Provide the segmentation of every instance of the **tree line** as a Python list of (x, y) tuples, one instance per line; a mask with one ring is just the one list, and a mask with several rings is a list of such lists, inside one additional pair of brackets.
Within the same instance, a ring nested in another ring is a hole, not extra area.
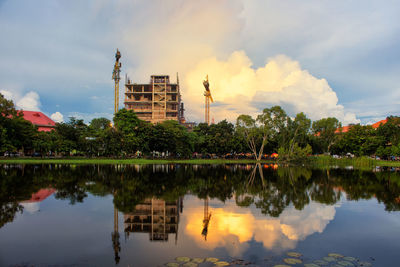
[(304, 160), (308, 155), (327, 153), (341, 155), (369, 156), (373, 155), (388, 159), (394, 156), (400, 156), (400, 118), (392, 116), (387, 118), (387, 123), (375, 129), (370, 126), (352, 125), (347, 132), (340, 132), (341, 125), (338, 119), (331, 117), (318, 120), (313, 122), (303, 113), (298, 113), (294, 118), (289, 116), (279, 105), (264, 109), (261, 114), (254, 118), (249, 115), (240, 115), (234, 124), (225, 120), (209, 125), (202, 123), (197, 125), (190, 131), (175, 121), (165, 121), (157, 124), (153, 124), (140, 120), (133, 111), (122, 109), (115, 114), (112, 122), (106, 118), (95, 118), (88, 125), (82, 120), (71, 117), (68, 122), (56, 124), (54, 131), (48, 132), (41, 132), (32, 124), (24, 119), (21, 113), (16, 110), (13, 102), (0, 95), (0, 152), (21, 152), (25, 154), (33, 154), (45, 156), (70, 156), (74, 155), (89, 157), (164, 157), (181, 158), (204, 157), (223, 157), (232, 158), (245, 156), (259, 160), (273, 153), (278, 153), (281, 160), (288, 161)]

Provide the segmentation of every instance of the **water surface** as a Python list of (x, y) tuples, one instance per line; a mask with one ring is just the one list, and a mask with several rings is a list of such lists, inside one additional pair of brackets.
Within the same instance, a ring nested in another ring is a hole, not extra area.
[[(397, 266), (397, 255), (400, 250), (400, 174), (394, 170), (367, 171), (338, 169), (324, 170), (314, 170), (303, 168), (287, 168), (270, 165), (151, 165), (143, 166), (115, 165), (91, 166), (57, 165), (3, 165), (0, 169), (0, 266), (163, 266), (168, 263), (175, 262), (177, 257), (202, 258), (214, 257), (235, 266), (271, 266), (283, 264), (288, 252), (299, 252), (302, 263), (291, 266), (303, 266), (308, 263), (323, 264), (320, 260), (332, 253), (356, 258), (335, 258), (324, 267), (346, 262), (350, 266)], [(198, 266), (215, 266), (210, 262), (204, 262)]]

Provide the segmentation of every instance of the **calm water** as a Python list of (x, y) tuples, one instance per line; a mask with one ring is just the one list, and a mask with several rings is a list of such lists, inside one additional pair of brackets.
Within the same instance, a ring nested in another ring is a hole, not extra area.
[[(201, 260), (212, 257), (228, 262), (232, 266), (272, 266), (285, 263), (284, 258), (300, 259), (303, 263), (290, 266), (399, 266), (400, 236), (400, 173), (392, 170), (368, 171), (333, 169), (327, 171), (302, 168), (286, 168), (274, 166), (235, 165), (203, 166), (180, 165), (129, 166), (2, 165), (0, 169), (0, 266), (116, 266), (164, 266), (168, 263), (177, 262), (177, 257), (188, 257), (192, 263), (180, 262), (181, 266), (194, 266), (193, 259)], [(216, 266), (209, 259), (198, 266)], [(287, 252), (297, 252), (302, 255), (287, 256)], [(331, 253), (341, 254), (327, 257)], [(188, 258), (179, 258), (182, 262)]]

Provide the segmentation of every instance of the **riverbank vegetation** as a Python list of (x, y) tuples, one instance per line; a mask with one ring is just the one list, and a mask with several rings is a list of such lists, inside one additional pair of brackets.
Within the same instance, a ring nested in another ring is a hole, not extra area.
[[(248, 115), (240, 115), (235, 124), (224, 120), (212, 125), (200, 123), (190, 131), (175, 121), (166, 121), (154, 125), (141, 120), (131, 111), (123, 109), (116, 113), (112, 122), (105, 118), (95, 118), (88, 124), (76, 118), (69, 118), (68, 122), (56, 124), (54, 131), (48, 132), (40, 132), (15, 109), (13, 102), (0, 95), (0, 153), (7, 156), (32, 155), (30, 156), (63, 158), (68, 157), (132, 159), (158, 159), (178, 160), (187, 159), (263, 160), (270, 159), (275, 152), (279, 155), (278, 161), (286, 163), (303, 163), (307, 161), (318, 162), (328, 161), (328, 158), (309, 158), (314, 154), (330, 154), (339, 157), (378, 157), (386, 160), (395, 159), (400, 156), (400, 117), (387, 117), (387, 122), (376, 129), (369, 126), (353, 125), (345, 132), (336, 118), (324, 118), (313, 122), (303, 113), (299, 113), (292, 119), (279, 105), (264, 109), (261, 114), (254, 118)], [(354, 159), (368, 165), (365, 158)], [(101, 159), (97, 162), (108, 161), (108, 159)]]

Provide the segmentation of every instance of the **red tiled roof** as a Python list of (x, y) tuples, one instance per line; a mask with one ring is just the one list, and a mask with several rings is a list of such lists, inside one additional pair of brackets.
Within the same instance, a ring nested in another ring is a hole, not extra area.
[(387, 119), (386, 119), (379, 121), (371, 125), (374, 129), (375, 129), (381, 126), (382, 125), (386, 124), (387, 123)]
[(50, 131), (54, 128), (55, 124), (55, 122), (41, 112), (35, 111), (29, 111), (21, 110), (21, 111), (23, 114), (24, 119), (29, 121), (33, 124), (37, 126), (39, 131)]
[(50, 188), (48, 189), (41, 189), (37, 192), (32, 194), (31, 199), (20, 202), (22, 203), (29, 203), (40, 202), (42, 201), (51, 195), (57, 190)]
[(336, 133), (343, 133), (348, 132), (351, 127), (351, 125), (347, 125), (349, 126), (344, 126), (340, 128), (337, 128), (335, 132)]
[[(349, 131), (352, 126), (353, 125), (347, 125), (349, 126), (344, 126), (340, 128), (336, 129), (335, 133), (341, 133), (339, 132), (345, 133)], [(387, 119), (386, 119), (379, 121), (371, 125), (372, 127), (372, 128), (376, 129), (382, 125), (386, 124), (387, 123)]]

